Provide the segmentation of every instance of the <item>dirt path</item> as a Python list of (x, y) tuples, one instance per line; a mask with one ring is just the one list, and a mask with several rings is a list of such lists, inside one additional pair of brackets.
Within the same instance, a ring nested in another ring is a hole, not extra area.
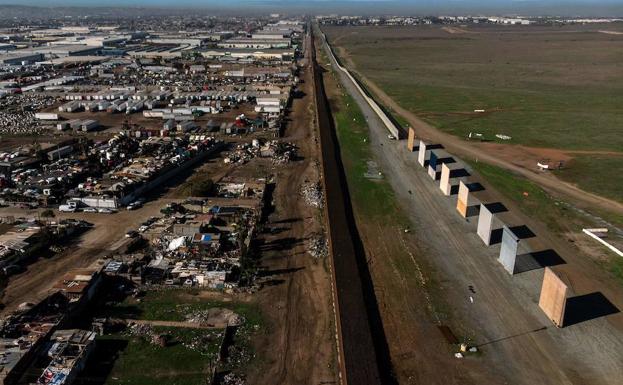
[(337, 379), (334, 348), (335, 342), (332, 322), (330, 281), (326, 258), (316, 260), (307, 253), (306, 242), (312, 234), (320, 232), (322, 228), (318, 211), (305, 204), (299, 193), (301, 185), (307, 181), (319, 181), (317, 138), (313, 128), (313, 93), (308, 59), (303, 59), (301, 76), (304, 81), (299, 87), (305, 93), (302, 98), (294, 100), (289, 117), (290, 122), (286, 128), (284, 140), (294, 142), (299, 148), (301, 160), (276, 168), (275, 189), (273, 194), (274, 212), (269, 216), (267, 226), (279, 229), (278, 234), (263, 234), (259, 236), (261, 256), (261, 280), (263, 287), (256, 295), (266, 321), (266, 333), (255, 342), (256, 355), (261, 358), (260, 362), (249, 371), (248, 378), (250, 384), (301, 384), (336, 383)]
[[(514, 172), (536, 183), (553, 194), (569, 198), (580, 206), (585, 208), (596, 207), (607, 212), (613, 212), (623, 216), (623, 204), (601, 196), (583, 190), (572, 184), (562, 181), (550, 173), (542, 173), (537, 171), (533, 159), (528, 163), (508, 160), (509, 155), (506, 151), (510, 148), (512, 152), (512, 146), (467, 142), (455, 136), (440, 131), (425, 122), (412, 112), (402, 107), (373, 82), (357, 71), (353, 61), (345, 52), (343, 48), (339, 47), (340, 57), (345, 59), (347, 65), (351, 71), (355, 72), (369, 90), (373, 92), (383, 105), (393, 110), (406, 119), (415, 130), (417, 137), (430, 142), (441, 143), (450, 152), (460, 157), (476, 159)], [(570, 152), (566, 153), (585, 154), (582, 152)]]

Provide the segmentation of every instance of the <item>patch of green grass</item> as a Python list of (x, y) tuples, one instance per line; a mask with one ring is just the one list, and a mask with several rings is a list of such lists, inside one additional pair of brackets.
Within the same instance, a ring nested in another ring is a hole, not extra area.
[(558, 177), (575, 184), (582, 189), (623, 203), (623, 156), (615, 156), (611, 157), (590, 155), (592, 156), (586, 156), (582, 155), (574, 158), (565, 168), (555, 171)]
[(471, 161), (470, 164), (492, 187), (510, 200), (516, 203), (524, 214), (531, 217), (535, 216), (552, 230), (559, 233), (570, 230), (580, 230), (582, 222), (577, 213), (567, 206), (555, 199), (537, 185), (520, 176), (515, 175), (504, 169), (484, 163)]
[[(595, 31), (578, 31), (579, 27), (540, 27), (517, 29), (502, 27), (469, 27), (478, 33), (452, 35), (438, 27), (323, 27), (331, 41), (344, 48), (356, 66), (358, 71), (383, 89), (389, 96), (439, 129), (465, 138), (471, 132), (482, 133), (487, 139), (496, 140), (495, 134), (512, 135), (512, 143), (534, 146), (570, 149), (621, 150), (623, 141), (618, 129), (623, 125), (623, 113), (619, 100), (623, 92), (623, 77), (619, 76), (623, 55), (614, 48), (619, 42)], [(474, 109), (486, 109), (486, 113), (474, 113)], [(563, 28), (570, 33), (560, 33)]]
[(229, 309), (244, 317), (247, 324), (253, 327), (260, 327), (262, 323), (262, 317), (258, 307), (249, 303), (208, 300), (199, 296), (199, 290), (188, 289), (190, 290), (149, 290), (142, 296), (138, 298), (128, 297), (123, 302), (106, 307), (102, 311), (105, 315), (115, 317), (148, 320), (175, 321), (185, 321), (185, 315), (195, 312), (217, 307)]
[(99, 355), (109, 346), (128, 343), (123, 349), (117, 352), (112, 369), (106, 380), (105, 385), (150, 385), (156, 383), (163, 385), (194, 385), (204, 383), (211, 361), (202, 353), (188, 348), (179, 343), (164, 348), (153, 344), (140, 337), (130, 337), (118, 335), (109, 335), (98, 338)]
[(368, 128), (364, 116), (354, 100), (350, 95), (346, 94), (334, 101), (333, 112), (340, 149), (345, 168), (351, 197), (360, 211), (364, 215), (395, 217), (399, 211), (394, 198), (395, 194), (388, 182), (382, 179), (371, 179), (364, 176), (368, 171), (368, 161), (374, 161), (374, 157), (370, 148)]
[(607, 262), (606, 263), (606, 267), (613, 276), (617, 278), (619, 282), (623, 283), (623, 258), (616, 256), (609, 258)]

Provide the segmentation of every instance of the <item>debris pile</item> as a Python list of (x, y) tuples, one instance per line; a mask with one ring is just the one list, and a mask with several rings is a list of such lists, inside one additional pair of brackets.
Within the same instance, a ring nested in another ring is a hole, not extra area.
[(154, 333), (152, 326), (148, 324), (134, 323), (130, 323), (127, 328), (126, 333), (131, 336), (144, 337), (150, 341)]
[(222, 384), (225, 385), (245, 385), (246, 383), (245, 378), (240, 375), (233, 373), (228, 373), (228, 374), (224, 376)]
[(311, 236), (308, 242), (307, 248), (310, 255), (316, 258), (324, 257), (328, 255), (328, 241), (324, 235), (320, 234), (319, 235)]
[(274, 140), (261, 144), (259, 140), (255, 139), (250, 143), (238, 144), (232, 152), (224, 158), (224, 163), (244, 164), (257, 157), (267, 158), (271, 158), (274, 164), (284, 164), (296, 159), (297, 150), (296, 146), (291, 143)]
[(185, 316), (186, 322), (192, 323), (204, 326), (225, 326), (223, 325), (231, 326), (241, 325), (244, 321), (243, 318), (231, 310), (223, 308), (211, 308), (206, 310), (197, 310)]
[(294, 144), (289, 142), (284, 142), (272, 141), (268, 144), (273, 151), (272, 159), (274, 164), (284, 164), (289, 162), (295, 159), (297, 154), (297, 148)]
[(308, 205), (318, 208), (323, 208), (323, 192), (320, 185), (317, 181), (316, 183), (305, 184), (301, 186), (301, 194)]
[(210, 348), (215, 345), (216, 342), (222, 340), (223, 336), (223, 332), (209, 332), (201, 331), (201, 333), (193, 333), (188, 339), (184, 339), (181, 343), (185, 348), (195, 351), (203, 355), (207, 356), (211, 356), (215, 355), (214, 349)]

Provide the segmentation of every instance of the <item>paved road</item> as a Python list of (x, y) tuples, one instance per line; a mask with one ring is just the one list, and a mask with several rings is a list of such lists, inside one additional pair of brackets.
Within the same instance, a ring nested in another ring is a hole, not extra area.
[[(457, 318), (465, 321), (462, 326), (476, 337), (476, 343), (482, 345), (484, 368), (501, 383), (526, 384), (618, 384), (623, 376), (623, 334), (614, 321), (620, 321), (621, 314), (595, 319), (561, 329), (554, 328), (537, 306), (543, 272), (539, 269), (513, 276), (508, 275), (497, 261), (499, 247), (485, 247), (475, 233), (475, 221), (465, 221), (455, 212), (456, 199), (442, 196), (438, 187), (417, 163), (416, 154), (407, 151), (404, 142), (389, 140), (385, 128), (347, 77), (340, 72), (340, 80), (362, 110), (370, 129), (370, 143), (379, 165), (396, 193), (397, 198), (412, 220), (414, 233), (426, 254), (424, 257), (441, 271), (447, 297)], [(565, 255), (568, 262), (578, 263), (581, 268), (568, 267), (569, 277), (581, 277), (585, 268), (590, 272), (585, 275), (600, 274), (574, 255)], [(585, 281), (572, 279), (574, 285), (581, 282), (598, 289), (600, 283), (590, 277)], [(454, 383), (439, 373), (439, 383)], [(469, 291), (468, 286), (473, 286), (475, 293)], [(474, 299), (474, 304), (469, 301), (470, 294)], [(479, 383), (478, 379), (472, 379), (472, 383)]]

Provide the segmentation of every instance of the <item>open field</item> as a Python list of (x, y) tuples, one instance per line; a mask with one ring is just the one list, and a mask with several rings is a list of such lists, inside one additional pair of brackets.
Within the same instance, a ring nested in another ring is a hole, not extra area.
[[(229, 343), (235, 347), (232, 351), (240, 356), (233, 359), (220, 361), (220, 365), (232, 370), (241, 370), (240, 365), (249, 363), (254, 355), (250, 344), (254, 335), (261, 331), (262, 317), (256, 306), (237, 297), (224, 296), (212, 291), (193, 289), (148, 291), (138, 298), (130, 297), (119, 303), (103, 305), (96, 309), (97, 316), (128, 320), (136, 325), (123, 332), (115, 332), (98, 337), (98, 348), (87, 364), (89, 376), (78, 383), (88, 384), (94, 378), (108, 385), (120, 384), (141, 385), (155, 382), (173, 385), (195, 384), (207, 380), (211, 367), (217, 364), (227, 322), (233, 311), (242, 320)], [(208, 323), (219, 323), (219, 327), (210, 328), (188, 321), (188, 316), (206, 318)], [(163, 336), (163, 346), (152, 341), (153, 336)]]
[[(451, 34), (438, 27), (382, 28), (326, 28), (329, 39), (344, 48), (360, 72), (380, 86), (403, 106), (411, 110), (438, 128), (465, 137), (471, 132), (483, 133), (487, 139), (495, 140), (496, 133), (511, 135), (513, 143), (544, 147), (621, 151), (623, 140), (617, 130), (623, 123), (623, 117), (617, 96), (623, 92), (623, 78), (619, 77), (623, 55), (617, 48), (623, 41), (623, 37), (587, 31), (573, 27), (522, 27), (468, 27), (472, 34)], [(473, 113), (474, 109), (485, 109), (485, 114)]]
[(128, 319), (155, 321), (184, 321), (186, 315), (205, 311), (212, 308), (224, 308), (229, 309), (242, 316), (254, 327), (261, 325), (261, 315), (256, 306), (250, 303), (229, 300), (225, 301), (219, 299), (218, 293), (212, 293), (213, 299), (208, 297), (209, 291), (193, 290), (162, 290), (160, 291), (147, 291), (144, 296), (136, 298), (128, 297), (122, 302), (101, 310), (105, 316)]
[[(377, 87), (400, 106), (432, 126), (460, 138), (467, 138), (470, 132), (483, 134), (486, 143), (472, 142), (471, 146), (534, 172), (537, 160), (555, 165), (561, 162), (570, 170), (568, 181), (597, 194), (602, 194), (602, 187), (589, 183), (581, 183), (587, 176), (580, 161), (574, 162), (574, 157), (598, 155), (607, 159), (611, 167), (602, 169), (598, 174), (608, 181), (623, 164), (621, 153), (623, 138), (618, 131), (623, 122), (623, 114), (618, 101), (623, 91), (623, 79), (619, 75), (623, 59), (621, 52), (615, 48), (623, 41), (621, 35), (599, 33), (603, 26), (513, 27), (471, 26), (464, 29), (471, 33), (455, 34), (438, 27), (422, 26), (418, 27), (327, 27), (323, 28), (345, 62), (361, 76), (376, 95)], [(622, 183), (612, 183), (603, 195), (619, 202), (623, 200)], [(495, 138), (496, 134), (510, 135), (513, 139), (506, 141)], [(619, 23), (607, 28), (623, 29)], [(475, 113), (474, 109), (484, 109), (485, 113)], [(496, 141), (506, 145), (494, 147)], [(571, 171), (576, 165), (581, 171)]]
[(623, 202), (623, 174), (621, 171), (623, 164), (623, 156), (614, 157), (594, 155), (580, 155), (573, 158), (569, 165), (565, 168), (556, 172), (557, 176), (562, 179), (576, 184), (582, 189), (593, 192), (597, 192), (606, 197)]

